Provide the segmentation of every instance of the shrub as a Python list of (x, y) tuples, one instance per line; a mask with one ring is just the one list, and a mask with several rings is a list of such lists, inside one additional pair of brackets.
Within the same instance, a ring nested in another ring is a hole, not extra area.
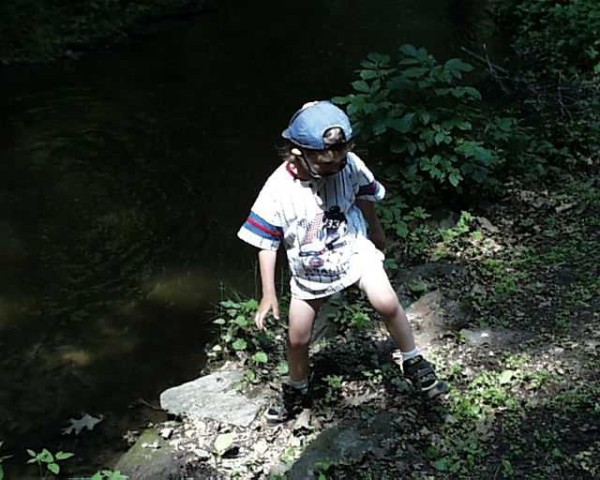
[(389, 55), (372, 53), (362, 62), (358, 80), (352, 83), (354, 93), (332, 99), (336, 103), (345, 105), (356, 128), (359, 139), (367, 145), (370, 151), (384, 159), (387, 182), (396, 180), (403, 190), (415, 195), (449, 192), (462, 192), (464, 186), (490, 186), (494, 184), (493, 172), (504, 163), (503, 148), (512, 138), (516, 120), (508, 117), (488, 116), (482, 111), (480, 91), (465, 82), (464, 75), (474, 70), (471, 65), (457, 58), (451, 59), (441, 64), (423, 48), (417, 48), (411, 45), (403, 45), (399, 50), (399, 58), (393, 62)]

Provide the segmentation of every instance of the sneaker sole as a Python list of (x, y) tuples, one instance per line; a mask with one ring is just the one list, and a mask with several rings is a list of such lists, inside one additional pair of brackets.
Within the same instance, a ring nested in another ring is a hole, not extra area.
[(448, 385), (444, 382), (438, 379), (435, 384), (427, 389), (419, 392), (422, 396), (428, 400), (432, 400), (442, 395), (448, 393), (449, 389)]

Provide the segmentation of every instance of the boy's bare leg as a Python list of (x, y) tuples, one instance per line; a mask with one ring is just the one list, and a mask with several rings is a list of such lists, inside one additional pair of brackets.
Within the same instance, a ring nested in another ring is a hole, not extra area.
[(289, 312), (288, 346), (287, 350), (289, 369), (289, 377), (292, 382), (298, 382), (308, 379), (309, 367), (309, 359), (308, 352), (314, 320), (321, 306), (325, 303), (326, 299), (307, 300), (303, 300), (292, 298), (290, 305)]
[(416, 348), (414, 337), (403, 308), (400, 304), (396, 293), (391, 285), (382, 263), (376, 262), (365, 271), (359, 283), (359, 287), (364, 291), (373, 307), (383, 318), (387, 329), (399, 348), (403, 352), (410, 352)]
[(359, 284), (360, 288), (364, 291), (373, 307), (383, 316), (387, 328), (402, 353), (402, 369), (405, 376), (420, 394), (429, 399), (433, 399), (449, 391), (446, 383), (438, 379), (432, 366), (419, 352), (415, 345), (414, 337), (405, 313), (399, 303), (398, 299), (380, 262), (373, 262), (372, 267), (363, 276)]

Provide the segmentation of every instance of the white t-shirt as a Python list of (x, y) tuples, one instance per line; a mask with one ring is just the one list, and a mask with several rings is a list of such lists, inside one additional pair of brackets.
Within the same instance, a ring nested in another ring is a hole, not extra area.
[(328, 296), (357, 282), (360, 278), (366, 257), (381, 261), (384, 257), (367, 237), (367, 225), (361, 211), (355, 204), (355, 199), (363, 199), (375, 202), (384, 198), (385, 190), (358, 156), (348, 152), (346, 165), (339, 173), (316, 180), (300, 180), (295, 176), (287, 162), (279, 166), (268, 179), (259, 194), (247, 219), (238, 232), (239, 238), (260, 249), (277, 250), (282, 241), (286, 249), (291, 273), (291, 293), (295, 298), (310, 299)]

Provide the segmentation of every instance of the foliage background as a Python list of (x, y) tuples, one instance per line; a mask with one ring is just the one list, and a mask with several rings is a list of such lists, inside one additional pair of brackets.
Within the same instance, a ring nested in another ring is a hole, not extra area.
[(128, 29), (141, 20), (173, 13), (191, 12), (202, 7), (205, 2), (197, 0), (149, 0), (134, 2), (123, 0), (16, 0), (0, 2), (0, 59), (8, 63), (53, 60), (71, 49), (85, 49), (100, 45), (104, 42), (113, 42), (125, 36)]

